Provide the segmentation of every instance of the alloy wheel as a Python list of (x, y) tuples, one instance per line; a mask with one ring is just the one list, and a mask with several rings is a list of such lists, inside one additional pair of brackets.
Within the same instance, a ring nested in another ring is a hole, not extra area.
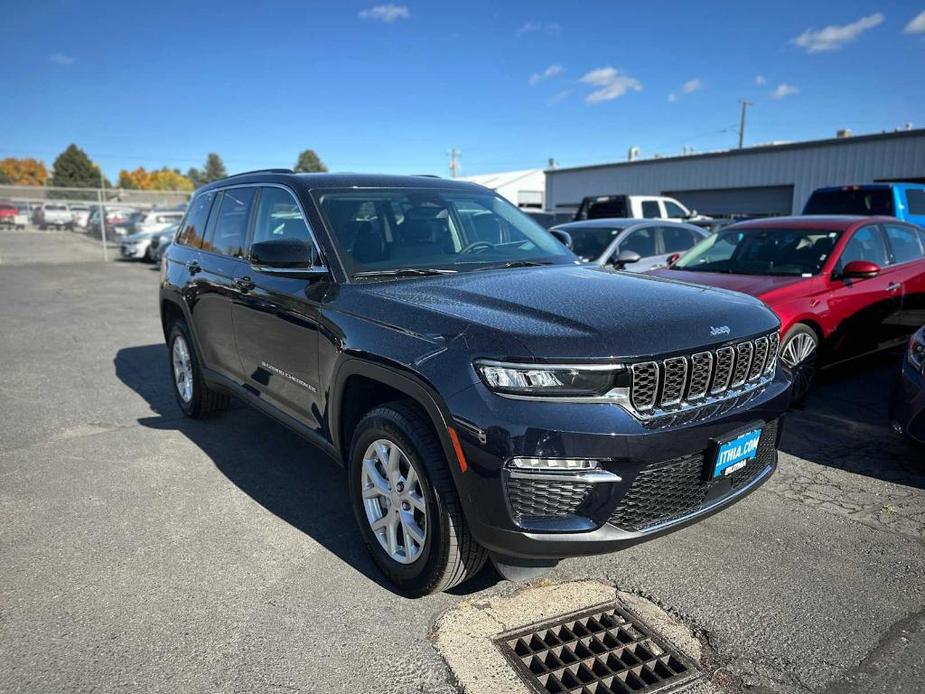
[(361, 486), (364, 508), (369, 525), (380, 544), (391, 559), (402, 564), (410, 564), (420, 556), (426, 542), (427, 520), (426, 503), (419, 477), (410, 460), (397, 444), (387, 439), (378, 439), (368, 447), (363, 457), (361, 475)]
[(172, 361), (175, 383), (178, 393), (184, 403), (188, 403), (192, 400), (193, 392), (193, 372), (189, 349), (184, 339), (181, 335), (177, 335), (173, 342), (172, 355)]
[(808, 392), (815, 374), (818, 354), (817, 342), (813, 335), (803, 332), (798, 332), (785, 343), (780, 353), (780, 358), (792, 371), (794, 378), (794, 389), (795, 397), (800, 398)]

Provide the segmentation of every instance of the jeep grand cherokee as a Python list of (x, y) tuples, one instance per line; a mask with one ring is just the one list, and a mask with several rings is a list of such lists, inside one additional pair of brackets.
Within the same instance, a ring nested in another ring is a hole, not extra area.
[(766, 480), (775, 468), (781, 416), (789, 403), (789, 375), (777, 368), (778, 318), (757, 300), (740, 294), (584, 265), (550, 234), (490, 190), (473, 184), (427, 177), (309, 174), (270, 170), (229, 177), (197, 190), (164, 263), (160, 296), (161, 315), (178, 405), (192, 418), (220, 409), (233, 394), (303, 435), (346, 467), (349, 497), (363, 538), (377, 564), (404, 593), (416, 596), (447, 589), (475, 574), (489, 556), (503, 575), (514, 579), (536, 574), (568, 556), (614, 551), (682, 527), (734, 502)]

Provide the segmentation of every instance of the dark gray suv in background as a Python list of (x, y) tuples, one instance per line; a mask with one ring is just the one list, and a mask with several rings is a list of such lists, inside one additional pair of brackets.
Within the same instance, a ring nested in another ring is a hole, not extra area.
[(159, 304), (177, 401), (189, 417), (205, 416), (236, 396), (295, 430), (347, 468), (349, 498), (363, 538), (377, 564), (405, 594), (420, 595), (449, 588), (475, 574), (489, 556), (504, 576), (518, 579), (545, 570), (563, 557), (614, 551), (687, 525), (736, 501), (766, 480), (775, 468), (781, 416), (788, 406), (790, 379), (777, 362), (779, 320), (760, 302), (744, 295), (586, 265), (545, 230), (493, 192), (474, 184), (423, 177), (311, 174), (270, 169), (226, 178), (197, 190), (163, 265)]

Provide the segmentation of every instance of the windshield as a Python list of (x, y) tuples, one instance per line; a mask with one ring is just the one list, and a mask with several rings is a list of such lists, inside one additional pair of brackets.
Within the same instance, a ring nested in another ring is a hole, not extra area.
[(812, 194), (804, 209), (804, 214), (811, 215), (883, 215), (890, 216), (894, 215), (894, 211), (892, 191), (888, 189), (846, 189), (848, 190), (817, 191)]
[(575, 256), (539, 225), (502, 198), (488, 192), (398, 188), (379, 188), (362, 190), (319, 191), (318, 203), (348, 275), (407, 269), (465, 271), (511, 264), (555, 264), (575, 262)]
[(620, 229), (602, 228), (579, 228), (565, 228), (572, 238), (573, 243), (572, 251), (584, 261), (592, 261), (598, 259), (621, 231)]
[(810, 276), (819, 273), (832, 250), (841, 232), (837, 231), (775, 228), (770, 229), (754, 228), (742, 229), (728, 228), (704, 239), (674, 264), (671, 268), (681, 270), (756, 275)]

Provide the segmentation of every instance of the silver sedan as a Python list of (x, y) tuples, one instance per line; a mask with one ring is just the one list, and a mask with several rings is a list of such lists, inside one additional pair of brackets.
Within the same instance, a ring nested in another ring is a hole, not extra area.
[(582, 260), (615, 267), (633, 272), (643, 272), (667, 265), (672, 256), (682, 254), (704, 238), (709, 237), (709, 232), (697, 226), (654, 219), (606, 218), (565, 223), (555, 226), (550, 231), (563, 231), (571, 235), (572, 249)]

